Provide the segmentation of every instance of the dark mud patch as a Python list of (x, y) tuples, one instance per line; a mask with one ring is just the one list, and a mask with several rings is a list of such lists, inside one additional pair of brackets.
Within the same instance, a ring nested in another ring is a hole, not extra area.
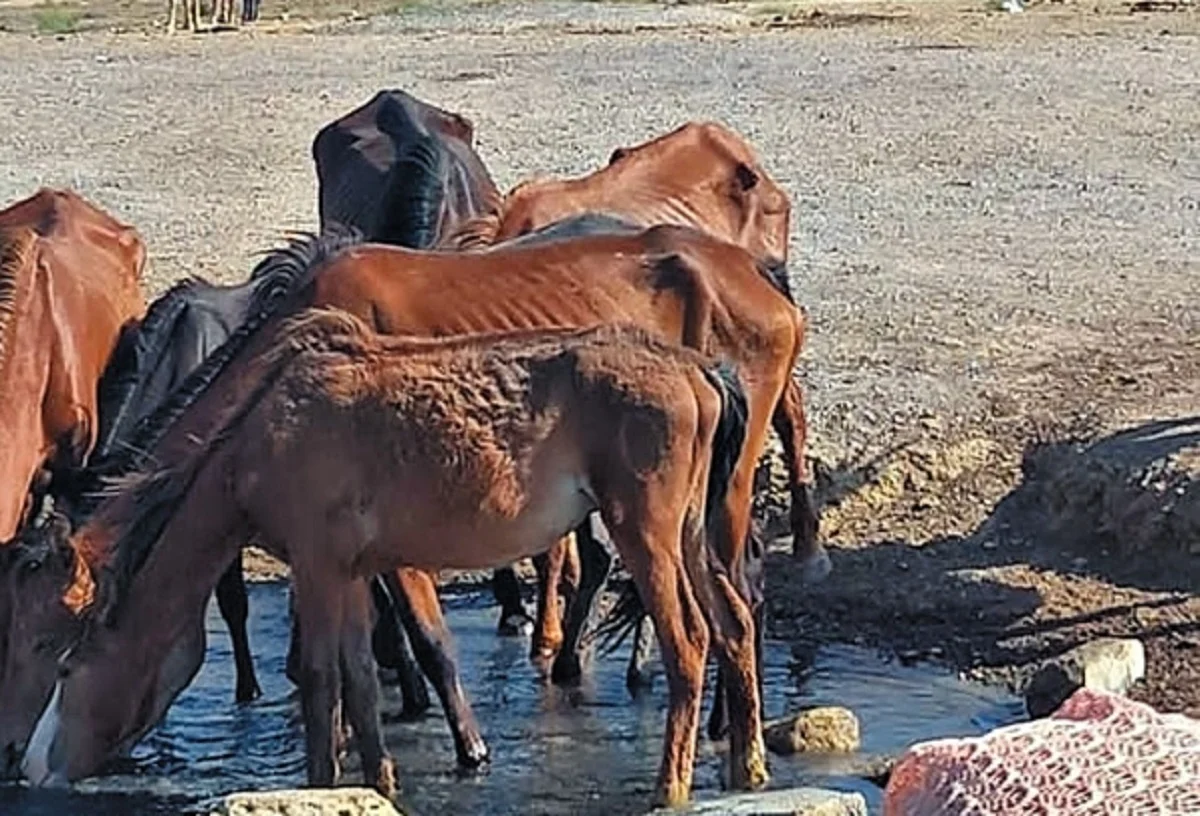
[[(1015, 458), (985, 437), (971, 436), (935, 447), (927, 443), (897, 451), (865, 468), (834, 474), (825, 530), (835, 571), (824, 584), (806, 588), (786, 553), (774, 554), (767, 576), (772, 632), (800, 643), (847, 642), (882, 647), (906, 659), (933, 658), (964, 672), (1016, 686), (1041, 661), (1100, 636), (1137, 637), (1147, 646), (1147, 677), (1132, 694), (1163, 710), (1200, 715), (1200, 536), (1200, 421), (1193, 418), (1146, 423), (1103, 437), (1040, 439)], [(1016, 473), (1015, 485), (1005, 492), (994, 490), (1004, 473)]]

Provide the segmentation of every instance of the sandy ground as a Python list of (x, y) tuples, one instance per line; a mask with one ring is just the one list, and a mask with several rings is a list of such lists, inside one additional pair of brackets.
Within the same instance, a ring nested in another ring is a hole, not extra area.
[[(1009, 678), (1030, 662), (1102, 632), (1141, 636), (1149, 645), (1149, 682), (1137, 693), (1166, 708), (1200, 714), (1200, 560), (1189, 532), (1135, 536), (1064, 515), (1031, 480), (1029, 464), (1072, 432), (1090, 439), (1198, 413), (1200, 387), (1200, 16), (1192, 6), (1146, 14), (1112, 3), (1044, 4), (1018, 16), (944, 4), (806, 7), (547, 4), (419, 7), (362, 22), (263, 24), (251, 31), (176, 37), (98, 32), (55, 38), (0, 33), (0, 201), (28, 195), (40, 184), (73, 186), (140, 229), (150, 245), (150, 293), (189, 273), (235, 282), (286, 229), (311, 229), (317, 221), (310, 141), (319, 127), (387, 86), (401, 87), (474, 120), (482, 154), (503, 188), (535, 173), (581, 173), (602, 163), (616, 146), (637, 143), (693, 118), (721, 119), (749, 137), (794, 201), (791, 272), (813, 324), (800, 372), (807, 389), (834, 576), (819, 588), (802, 587), (782, 554), (771, 571), (772, 628), (801, 646), (850, 639)], [(1179, 433), (1131, 472), (1200, 444), (1197, 434)], [(1198, 504), (1187, 474), (1169, 488)], [(1084, 459), (1056, 458), (1068, 471)]]

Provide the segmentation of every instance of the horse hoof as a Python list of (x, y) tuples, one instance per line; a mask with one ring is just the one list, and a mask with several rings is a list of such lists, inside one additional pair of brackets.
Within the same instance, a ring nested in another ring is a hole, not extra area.
[(389, 756), (381, 760), (373, 779), (365, 779), (369, 787), (372, 787), (382, 796), (390, 800), (395, 796), (398, 790), (394, 760)]
[(244, 704), (249, 703), (261, 697), (262, 693), (260, 688), (256, 681), (247, 686), (238, 686), (235, 697), (238, 704)]
[(502, 637), (513, 637), (528, 636), (532, 634), (534, 626), (533, 620), (527, 615), (522, 613), (518, 614), (513, 614), (501, 619), (498, 628), (498, 635)]
[(457, 751), (457, 762), (460, 770), (471, 771), (476, 770), (490, 762), (490, 750), (481, 737), (475, 737), (468, 746), (461, 748)]
[(582, 666), (578, 653), (567, 651), (558, 654), (552, 666), (551, 673), (551, 680), (556, 685), (577, 685), (582, 677)]

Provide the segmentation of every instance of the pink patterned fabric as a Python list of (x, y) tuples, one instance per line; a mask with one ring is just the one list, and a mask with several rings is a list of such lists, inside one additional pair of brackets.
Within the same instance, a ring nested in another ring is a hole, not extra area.
[(1147, 706), (1113, 694), (1079, 689), (1048, 719), (1001, 728), (981, 737), (930, 741), (913, 746), (893, 769), (885, 795), (883, 816), (1006, 816), (1010, 814), (1070, 816), (1200, 816), (1200, 722), (1181, 715), (1162, 715)]

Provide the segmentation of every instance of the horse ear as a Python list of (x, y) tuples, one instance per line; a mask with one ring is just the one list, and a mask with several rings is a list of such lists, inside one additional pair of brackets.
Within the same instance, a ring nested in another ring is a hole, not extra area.
[(611, 165), (628, 155), (629, 150), (625, 148), (618, 148), (613, 151), (610, 157), (608, 164)]
[(741, 191), (744, 192), (751, 190), (756, 186), (759, 180), (759, 176), (755, 170), (745, 163), (741, 161), (735, 169), (735, 176), (736, 182)]

